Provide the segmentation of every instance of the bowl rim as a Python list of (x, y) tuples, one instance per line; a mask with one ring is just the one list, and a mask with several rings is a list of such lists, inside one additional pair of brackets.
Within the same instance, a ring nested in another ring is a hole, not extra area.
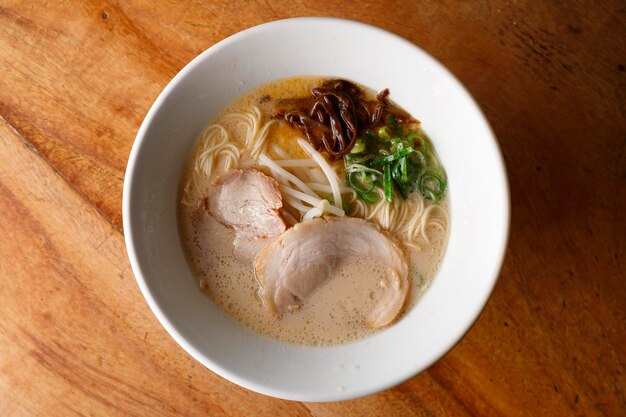
[[(231, 35), (216, 43), (198, 55), (188, 63), (172, 78), (154, 101), (141, 124), (133, 143), (126, 168), (123, 187), (122, 210), (124, 237), (131, 268), (142, 294), (154, 315), (172, 338), (188, 353), (211, 371), (228, 380), (253, 391), (273, 397), (290, 400), (313, 402), (348, 400), (369, 395), (389, 389), (409, 379), (426, 370), (453, 349), (465, 336), (479, 318), (497, 283), (504, 261), (509, 239), (511, 210), (509, 180), (501, 150), (493, 130), (478, 103), (456, 76), (435, 58), (414, 43), (390, 31), (365, 23), (349, 19), (328, 17), (297, 17), (276, 20), (257, 25)], [(407, 366), (407, 370), (401, 375), (396, 375), (391, 382), (383, 384), (372, 384), (369, 388), (344, 393), (338, 392), (331, 397), (314, 393), (287, 394), (283, 391), (270, 386), (258, 384), (225, 368), (197, 349), (177, 330), (154, 297), (148, 285), (137, 256), (136, 245), (131, 225), (131, 198), (138, 157), (146, 139), (146, 133), (158, 110), (183, 78), (202, 61), (217, 51), (243, 38), (267, 29), (290, 24), (296, 21), (303, 24), (324, 22), (334, 24), (348, 25), (377, 32), (393, 41), (408, 45), (429, 60), (431, 64), (441, 71), (465, 93), (483, 120), (489, 134), (488, 142), (493, 148), (498, 170), (501, 175), (502, 185), (501, 195), (504, 206), (503, 223), (500, 232), (501, 246), (494, 250), (494, 274), (489, 279), (488, 291), (484, 292), (480, 300), (476, 300), (472, 316), (465, 329), (422, 366)]]

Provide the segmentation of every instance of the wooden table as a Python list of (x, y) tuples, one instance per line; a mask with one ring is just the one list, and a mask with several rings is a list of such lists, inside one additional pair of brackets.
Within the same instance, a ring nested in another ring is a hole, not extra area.
[[(601, 2), (489, 1), (357, 2), (338, 5), (331, 1), (212, 2), (138, 1), (37, 2), (1, 0), (0, 7), (0, 416), (249, 416), (522, 416), (614, 416), (626, 414), (626, 22), (626, 6), (618, 0)], [(121, 201), (125, 166), (134, 137), (148, 108), (168, 81), (192, 58), (221, 39), (250, 26), (294, 15), (330, 15), (360, 20), (391, 30), (423, 47), (456, 74), (482, 106), (498, 137), (509, 171), (512, 199), (511, 241), (498, 285), (481, 318), (457, 347), (428, 371), (393, 389), (371, 397), (341, 403), (301, 403), (278, 400), (249, 392), (211, 373), (177, 346), (155, 319), (139, 291), (129, 267), (123, 240)]]

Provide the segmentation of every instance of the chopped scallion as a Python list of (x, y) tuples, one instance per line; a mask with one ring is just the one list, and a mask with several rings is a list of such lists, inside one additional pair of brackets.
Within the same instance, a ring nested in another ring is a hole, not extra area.
[(386, 164), (384, 167), (383, 187), (385, 198), (387, 202), (391, 203), (393, 198), (392, 191), (391, 168), (390, 164)]
[(352, 149), (349, 154), (357, 154), (365, 151), (366, 149), (366, 144), (364, 140), (360, 138), (356, 140), (354, 145)]
[(405, 148), (396, 152), (392, 154), (377, 158), (371, 161), (371, 166), (376, 167), (384, 164), (388, 164), (401, 158), (413, 152), (413, 148)]
[(419, 128), (410, 130), (398, 122), (394, 116), (390, 114), (385, 117), (386, 124), (375, 130), (366, 130), (356, 142), (350, 153), (344, 156), (344, 163), (347, 174), (346, 182), (356, 193), (359, 198), (369, 204), (376, 204), (383, 195), (387, 202), (392, 203), (395, 189), (402, 198), (407, 199), (411, 193), (418, 191), (423, 197), (438, 203), (446, 192), (446, 175), (430, 142)]

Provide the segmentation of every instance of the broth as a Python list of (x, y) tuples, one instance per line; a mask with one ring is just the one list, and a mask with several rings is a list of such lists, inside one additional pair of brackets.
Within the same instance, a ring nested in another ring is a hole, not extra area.
[[(365, 326), (363, 318), (380, 296), (379, 283), (386, 273), (384, 262), (376, 258), (346, 258), (334, 269), (334, 275), (312, 294), (298, 311), (285, 314), (278, 318), (268, 312), (257, 295), (258, 285), (255, 278), (253, 260), (242, 258), (233, 249), (234, 231), (211, 218), (198, 212), (198, 204), (210, 190), (213, 178), (206, 176), (199, 180), (192, 190), (186, 190), (188, 204), (179, 204), (179, 216), (182, 244), (200, 288), (229, 315), (244, 325), (266, 336), (286, 342), (305, 345), (323, 345), (343, 343), (364, 337), (380, 330)], [(252, 106), (258, 106), (265, 118), (272, 113), (272, 101), (276, 99), (303, 96), (324, 79), (319, 77), (300, 77), (274, 82), (251, 90), (225, 108), (210, 124), (221, 124), (233, 138), (242, 137), (246, 128), (226, 115), (244, 112)], [(409, 311), (430, 284), (441, 261), (447, 239), (447, 229), (431, 227), (428, 231), (429, 241), (422, 239), (411, 247), (405, 246), (409, 267), (410, 293), (404, 309)], [(293, 139), (299, 133), (285, 123), (274, 123), (267, 139), (268, 155), (277, 157), (271, 145), (278, 145), (292, 158), (302, 158), (308, 156)], [(181, 188), (188, 184), (192, 176), (202, 147), (199, 139), (182, 174)], [(447, 197), (437, 204), (441, 210), (447, 213)]]

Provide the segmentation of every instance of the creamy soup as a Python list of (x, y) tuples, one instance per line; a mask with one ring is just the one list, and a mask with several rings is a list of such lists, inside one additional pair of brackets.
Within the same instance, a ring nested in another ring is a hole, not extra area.
[[(436, 174), (433, 179), (420, 177), (424, 187), (404, 199), (399, 189), (408, 164), (420, 167), (433, 157), (425, 150), (411, 160), (405, 160), (421, 146), (430, 146), (421, 139), (421, 145), (406, 131), (413, 125), (419, 133), (419, 123), (412, 120), (396, 132), (399, 140), (405, 137), (409, 146), (398, 144), (387, 153), (398, 173), (394, 189), (385, 191), (385, 168), (367, 167), (375, 157), (367, 158), (367, 146), (357, 140), (354, 146), (365, 146), (363, 151), (332, 158), (321, 149), (318, 155), (323, 155), (335, 174), (342, 202), (336, 205), (333, 193), (338, 189), (295, 138), (305, 138), (303, 131), (287, 120), (285, 109), (294, 102), (301, 107), (312, 90), (327, 80), (320, 77), (299, 77), (275, 82), (253, 89), (223, 109), (199, 137), (182, 175), (179, 210), (181, 237), (190, 264), (201, 290), (233, 318), (242, 324), (271, 338), (302, 345), (323, 345), (343, 343), (370, 335), (387, 326), (371, 327), (364, 319), (383, 297), (389, 282), (388, 261), (376, 256), (343, 256), (333, 263), (330, 277), (313, 290), (296, 308), (277, 314), (272, 312), (259, 294), (260, 284), (254, 270), (257, 252), (278, 236), (254, 240), (247, 237), (245, 245), (237, 246), (242, 226), (232, 226), (205, 211), (207, 196), (211, 195), (217, 177), (235, 169), (254, 169), (276, 179), (284, 205), (277, 212), (288, 231), (296, 223), (311, 221), (309, 217), (330, 217), (340, 214), (362, 218), (380, 227), (382, 235), (401, 246), (408, 268), (408, 293), (397, 321), (417, 302), (432, 280), (440, 263), (446, 246), (448, 218), (447, 198)], [(346, 180), (350, 169), (361, 169), (352, 178), (360, 177), (367, 190)], [(286, 179), (290, 175), (301, 181), (303, 189), (293, 180)], [(379, 139), (383, 142), (386, 131), (379, 128)], [(364, 89), (369, 99), (376, 100), (371, 92)], [(315, 202), (325, 200), (316, 212)], [(312, 197), (304, 195), (307, 188), (313, 191)], [(365, 163), (349, 163), (362, 157)], [(384, 155), (384, 149), (378, 148), (374, 151)], [(255, 149), (257, 141), (263, 145)], [(374, 148), (387, 145), (370, 145)]]

